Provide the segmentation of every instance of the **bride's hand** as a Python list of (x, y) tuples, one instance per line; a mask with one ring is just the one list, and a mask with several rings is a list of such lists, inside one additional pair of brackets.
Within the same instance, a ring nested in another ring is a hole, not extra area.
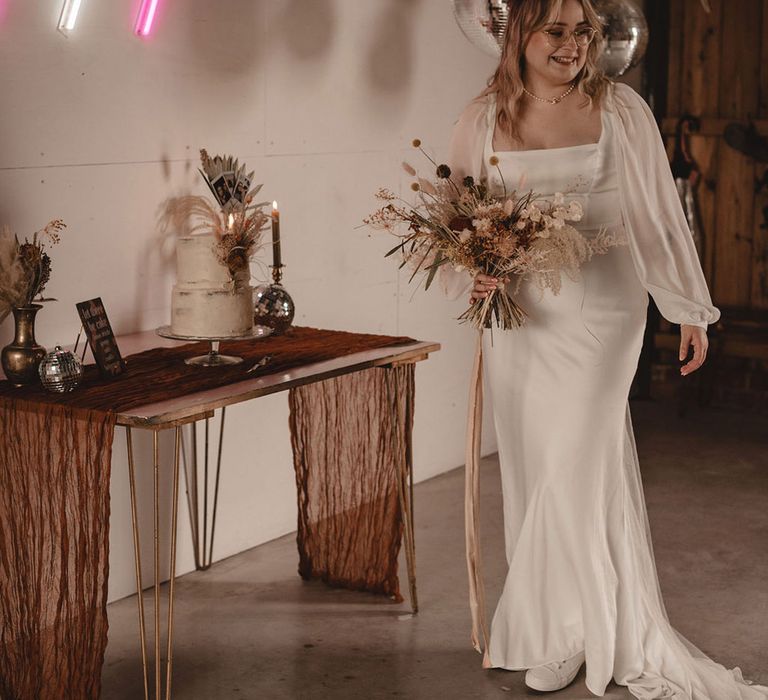
[(680, 326), (681, 332), (681, 337), (679, 355), (679, 360), (684, 361), (688, 355), (689, 347), (693, 346), (693, 358), (680, 368), (681, 375), (685, 376), (698, 369), (702, 366), (706, 358), (708, 346), (708, 339), (705, 329), (697, 326), (683, 324)]
[(474, 285), (469, 300), (470, 304), (474, 304), (476, 300), (485, 298), (493, 289), (502, 288), (510, 280), (506, 277), (501, 279), (487, 275), (479, 272), (475, 277)]

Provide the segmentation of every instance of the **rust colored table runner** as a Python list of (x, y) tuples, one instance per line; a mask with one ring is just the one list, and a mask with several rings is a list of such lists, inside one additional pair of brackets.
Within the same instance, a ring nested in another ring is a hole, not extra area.
[(35, 410), (19, 409), (13, 399), (0, 399), (0, 696), (4, 700), (53, 700), (99, 697), (101, 668), (107, 640), (107, 613), (108, 535), (110, 466), (114, 416), (103, 412), (73, 411), (50, 404), (37, 406)]
[[(410, 338), (360, 334), (295, 327), (283, 336), (226, 342), (225, 351), (245, 358), (241, 365), (207, 368), (185, 366), (183, 358), (207, 352), (206, 342), (149, 350), (126, 357), (127, 372), (116, 379), (102, 380), (93, 366), (86, 367), (84, 380), (74, 393), (63, 395), (49, 394), (40, 387), (15, 388), (0, 380), (0, 699), (7, 700), (98, 698), (107, 634), (108, 523), (111, 452), (116, 412), (362, 351), (414, 343)], [(300, 573), (305, 578), (319, 577), (332, 584), (387, 594), (401, 601), (396, 572), (402, 529), (396, 479), (413, 416), (413, 365), (389, 369), (373, 368), (290, 390), (290, 423), (298, 492)], [(266, 353), (274, 358), (258, 372), (246, 374), (246, 369)], [(325, 480), (332, 488), (317, 488)]]
[[(301, 366), (368, 350), (414, 343), (412, 338), (364, 334), (299, 327), (295, 327), (283, 335), (254, 339), (225, 342), (224, 350), (228, 354), (244, 357), (244, 362), (238, 365), (203, 368), (183, 364), (184, 358), (208, 353), (208, 342), (190, 343), (176, 347), (152, 349), (126, 357), (127, 372), (107, 381), (101, 379), (95, 366), (87, 365), (83, 381), (76, 391), (64, 395), (47, 392), (40, 386), (14, 388), (8, 381), (0, 382), (0, 397), (86, 409), (118, 412), (139, 406), (179, 397), (267, 374), (276, 374)], [(273, 356), (268, 365), (251, 373), (246, 370), (263, 355)]]
[(404, 476), (410, 468), (408, 450), (413, 420), (414, 393), (414, 364), (391, 368), (374, 368), (294, 389), (289, 394), (291, 436), (296, 476), (299, 512), (297, 540), (300, 558), (299, 572), (304, 579), (319, 578), (331, 585), (389, 595), (398, 602), (402, 601), (397, 573), (397, 561), (404, 526), (399, 500), (398, 479), (406, 489)]

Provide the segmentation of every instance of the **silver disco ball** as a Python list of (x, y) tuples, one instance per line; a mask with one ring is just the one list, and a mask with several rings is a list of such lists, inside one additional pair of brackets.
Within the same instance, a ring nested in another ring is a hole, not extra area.
[(631, 68), (637, 65), (644, 56), (648, 42), (648, 27), (643, 12), (634, 0), (600, 0), (594, 4), (604, 23), (605, 48), (601, 60), (600, 67), (608, 77), (614, 78), (622, 75)]
[[(605, 47), (600, 66), (607, 76), (612, 78), (619, 77), (641, 60), (647, 47), (648, 39), (648, 28), (644, 15), (634, 0), (596, 0), (594, 4), (604, 23)], [(452, 0), (454, 15), (461, 30), (470, 42), (485, 53), (499, 58), (509, 18), (508, 0)]]
[(59, 393), (66, 393), (76, 388), (83, 376), (82, 364), (72, 352), (64, 351), (58, 344), (54, 350), (47, 354), (39, 366), (38, 370), (42, 385), (48, 391)]
[(295, 313), (295, 306), (293, 300), (283, 286), (278, 283), (260, 285), (254, 289), (254, 321), (256, 325), (266, 326), (272, 329), (274, 334), (282, 334), (291, 327)]
[(509, 13), (507, 0), (453, 0), (453, 9), (455, 18), (461, 30), (470, 42), (485, 53), (498, 58), (500, 54), (503, 41), (507, 26)]

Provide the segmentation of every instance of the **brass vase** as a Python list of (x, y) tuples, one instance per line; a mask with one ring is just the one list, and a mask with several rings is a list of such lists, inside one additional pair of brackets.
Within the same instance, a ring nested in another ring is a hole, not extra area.
[(43, 307), (39, 304), (31, 304), (24, 307), (17, 307), (12, 309), (15, 322), (15, 337), (13, 342), (3, 348), (1, 357), (3, 369), (7, 378), (16, 386), (20, 386), (39, 382), (38, 367), (46, 355), (46, 349), (35, 341), (34, 323), (36, 314)]

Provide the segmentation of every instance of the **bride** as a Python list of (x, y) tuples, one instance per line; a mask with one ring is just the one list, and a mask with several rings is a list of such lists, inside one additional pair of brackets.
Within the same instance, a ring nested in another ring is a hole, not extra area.
[[(456, 175), (487, 179), (489, 187), (501, 191), (502, 183), (549, 198), (559, 191), (581, 202), (585, 214), (577, 226), (585, 236), (593, 236), (602, 228), (615, 232), (622, 244), (584, 264), (578, 280), (565, 279), (557, 297), (526, 280), (515, 297), (528, 314), (526, 325), (514, 331), (486, 333), (483, 342), (485, 382), (491, 394), (501, 471), (508, 575), (488, 633), (480, 610), (486, 646), (485, 667), (526, 670), (525, 683), (535, 690), (554, 691), (570, 684), (585, 661), (587, 688), (601, 697), (612, 678), (641, 700), (755, 700), (768, 698), (768, 688), (744, 680), (738, 667), (730, 671), (712, 660), (670, 626), (658, 584), (627, 397), (642, 345), (649, 292), (666, 319), (680, 325), (680, 373), (686, 376), (700, 368), (707, 355), (706, 327), (721, 315), (712, 302), (670, 172), (663, 143), (649, 107), (629, 86), (611, 83), (596, 67), (602, 44), (599, 20), (590, 0), (516, 0), (511, 3), (508, 30), (499, 65), (487, 88), (465, 108), (453, 132), (449, 164)], [(472, 304), (510, 281), (477, 275), (441, 267), (444, 290), (454, 298), (471, 290)]]

